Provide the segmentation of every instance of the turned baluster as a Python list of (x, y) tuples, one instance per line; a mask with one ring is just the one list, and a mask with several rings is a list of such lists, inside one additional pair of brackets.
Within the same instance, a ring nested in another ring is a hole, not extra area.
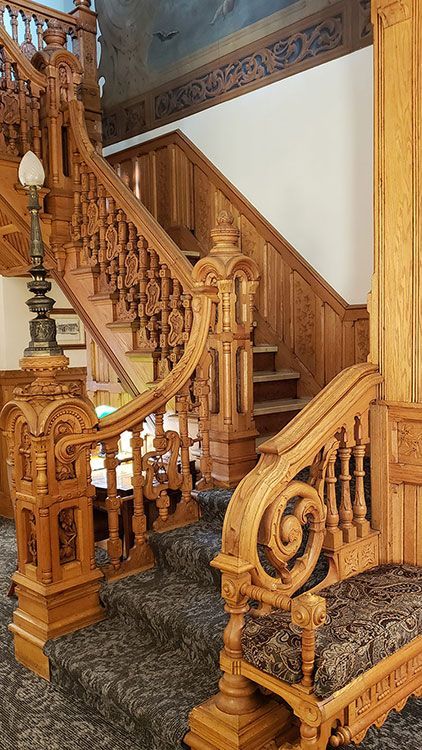
[(39, 157), (41, 157), (41, 140), (40, 117), (40, 102), (38, 97), (32, 95), (31, 91), (30, 105), (30, 109), (32, 114), (32, 148), (35, 154)]
[(116, 471), (119, 462), (117, 458), (118, 448), (118, 438), (113, 438), (105, 443), (105, 453), (106, 451), (105, 465), (107, 477), (107, 496), (106, 505), (108, 516), (108, 525), (109, 535), (107, 549), (111, 564), (115, 571), (119, 569), (121, 564), (122, 550), (122, 544), (119, 533), (119, 520), (121, 500), (117, 492), (117, 475)]
[(134, 536), (135, 546), (140, 547), (146, 543), (147, 520), (145, 514), (143, 490), (142, 459), (143, 438), (141, 436), (143, 424), (133, 430), (131, 442), (133, 459), (133, 477), (132, 481), (133, 487), (133, 497), (134, 509), (132, 525)]
[(337, 504), (336, 489), (337, 479), (335, 471), (337, 455), (337, 449), (334, 449), (331, 453), (328, 460), (325, 480), (326, 484), (326, 500), (327, 506), (326, 529), (325, 545), (331, 549), (335, 549), (341, 545), (343, 538), (342, 533), (339, 527), (339, 514)]
[[(145, 244), (145, 238), (141, 236), (137, 240), (136, 247), (130, 257), (126, 252), (124, 263), (126, 273), (124, 277), (123, 292), (126, 296), (127, 302), (129, 309), (126, 317), (131, 321), (136, 321), (138, 316), (138, 302), (139, 272), (139, 249), (143, 242)], [(127, 233), (127, 224), (126, 226), (126, 235)]]
[(178, 415), (179, 425), (179, 432), (181, 440), (181, 444), (180, 453), (181, 461), (182, 483), (181, 487), (182, 493), (182, 498), (181, 502), (186, 505), (192, 502), (192, 476), (190, 470), (190, 449), (192, 442), (189, 436), (189, 424), (188, 420), (189, 408), (189, 381), (183, 387), (179, 394), (176, 397), (176, 410)]
[(158, 350), (159, 344), (159, 336), (158, 332), (159, 324), (159, 315), (161, 308), (161, 280), (159, 276), (159, 258), (156, 250), (150, 249), (150, 263), (147, 275), (149, 280), (146, 287), (146, 300), (145, 310), (148, 321), (147, 328), (149, 332), (149, 336), (150, 346), (153, 352), (155, 367), (160, 355)]
[(119, 255), (122, 252), (119, 237), (118, 229), (116, 229), (116, 223), (120, 220), (125, 226), (126, 218), (122, 211), (118, 211), (116, 217), (116, 208), (114, 199), (109, 196), (107, 200), (107, 217), (106, 244), (106, 256), (109, 263), (108, 273), (110, 289), (114, 291), (118, 289), (119, 271)]
[(35, 48), (32, 41), (31, 24), (31, 16), (26, 14), (21, 10), (21, 16), (24, 23), (24, 37), (25, 53), (30, 57), (32, 57), (33, 52)]
[(96, 570), (95, 544), (94, 523), (93, 498), (96, 491), (92, 483), (91, 456), (90, 452), (88, 449), (85, 453), (86, 457), (86, 471), (87, 483), (88, 505), (88, 534), (90, 558), (90, 570)]
[(89, 176), (87, 170), (86, 164), (82, 162), (81, 169), (81, 191), (80, 195), (81, 211), (81, 230), (82, 244), (81, 265), (86, 266), (90, 265), (90, 248), (88, 230), (88, 214), (89, 196), (88, 198), (89, 190)]
[(42, 18), (41, 20), (38, 16), (34, 16), (35, 26), (36, 26), (37, 42), (38, 51), (41, 51), (43, 48), (43, 29), (44, 23)]
[(97, 200), (97, 180), (94, 173), (89, 173), (88, 210), (88, 216), (87, 233), (90, 251), (89, 259), (90, 265), (95, 266), (98, 264), (99, 239), (98, 235), (99, 221), (99, 214)]
[[(128, 226), (125, 215), (120, 209), (117, 213), (117, 246), (116, 248), (117, 256), (113, 262), (116, 264), (116, 282), (119, 293), (119, 297), (117, 305), (117, 318), (120, 320), (135, 320), (136, 316), (136, 306), (131, 287), (136, 283), (138, 266), (138, 260), (136, 252), (136, 237), (132, 230), (131, 238), (128, 242)], [(132, 301), (132, 308), (130, 305)]]
[(184, 321), (182, 297), (182, 290), (180, 282), (175, 278), (173, 281), (173, 289), (170, 300), (171, 313), (170, 316), (170, 332), (169, 343), (172, 350), (171, 355), (171, 360), (174, 365), (179, 360), (183, 350), (183, 337)]
[(98, 251), (99, 271), (98, 288), (100, 292), (112, 291), (109, 287), (109, 262), (106, 255), (107, 208), (106, 192), (104, 186), (100, 184), (98, 187)]
[(153, 443), (155, 450), (160, 451), (164, 451), (167, 446), (167, 442), (165, 434), (164, 424), (165, 405), (155, 412), (155, 435)]
[(350, 470), (350, 463), (351, 449), (345, 445), (339, 448), (339, 454), (341, 467), (339, 476), (341, 492), (339, 515), (340, 519), (340, 527), (343, 533), (343, 540), (347, 543), (356, 540), (356, 529), (353, 525), (353, 511), (351, 499), (350, 484), (351, 479)]
[(21, 153), (25, 153), (30, 148), (29, 135), (27, 91), (26, 82), (22, 80), (18, 80), (19, 98), (19, 105), (20, 127)]
[(12, 61), (7, 52), (3, 49), (4, 71), (4, 81), (8, 92), (12, 92), (14, 89), (14, 83), (12, 79)]
[(200, 446), (200, 466), (201, 478), (197, 488), (204, 489), (212, 486), (212, 463), (210, 451), (210, 411), (209, 407), (210, 389), (209, 383), (210, 355), (206, 353), (197, 369), (196, 376), (194, 382), (194, 394), (198, 404), (198, 439)]
[[(147, 297), (146, 292), (148, 281), (148, 276), (147, 276), (149, 260), (148, 245), (146, 239), (141, 237), (138, 244), (139, 256), (139, 274), (138, 278), (139, 284), (139, 294), (138, 313), (139, 321), (138, 340), (137, 345), (139, 349), (150, 349), (147, 329), (148, 321), (146, 310)], [(130, 224), (129, 229), (130, 232)]]
[(71, 223), (71, 234), (73, 242), (78, 242), (81, 238), (82, 209), (81, 206), (81, 185), (80, 162), (77, 152), (73, 152), (73, 162), (74, 184), (73, 189), (74, 193), (73, 198), (73, 209)]
[(8, 6), (11, 27), (13, 40), (18, 44), (19, 43), (18, 36), (18, 12), (15, 8)]
[(182, 294), (182, 302), (184, 310), (184, 344), (189, 340), (189, 338), (193, 323), (192, 297), (192, 295), (188, 294)]
[(169, 371), (169, 364), (170, 346), (169, 342), (170, 326), (169, 322), (170, 308), (170, 294), (171, 280), (169, 268), (164, 264), (160, 268), (159, 274), (161, 279), (161, 321), (160, 344), (160, 353), (159, 370), (156, 379), (163, 379)]
[(364, 469), (365, 445), (356, 445), (353, 450), (355, 462), (355, 468), (354, 472), (355, 480), (355, 495), (353, 507), (353, 523), (356, 528), (358, 537), (361, 538), (369, 534), (370, 524), (366, 517), (367, 515), (367, 507), (365, 495), (365, 487), (364, 483), (365, 471)]

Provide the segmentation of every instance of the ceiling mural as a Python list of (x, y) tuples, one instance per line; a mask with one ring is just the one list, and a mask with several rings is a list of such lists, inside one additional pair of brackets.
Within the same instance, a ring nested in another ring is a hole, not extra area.
[(370, 0), (220, 0), (102, 0), (96, 1), (100, 32), (101, 54), (99, 74), (104, 80), (103, 97), (105, 143), (112, 143), (158, 126), (303, 69), (366, 45), (373, 40), (369, 20)]

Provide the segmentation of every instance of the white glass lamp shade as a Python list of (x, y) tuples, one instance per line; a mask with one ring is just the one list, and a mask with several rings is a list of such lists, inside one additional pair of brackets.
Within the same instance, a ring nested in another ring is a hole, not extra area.
[(43, 166), (39, 158), (32, 151), (28, 151), (23, 157), (20, 163), (18, 174), (20, 183), (25, 187), (37, 187), (39, 188), (43, 186), (45, 179), (45, 174)]

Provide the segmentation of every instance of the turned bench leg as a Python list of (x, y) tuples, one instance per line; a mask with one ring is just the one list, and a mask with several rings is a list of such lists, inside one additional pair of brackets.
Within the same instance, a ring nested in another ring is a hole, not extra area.
[(302, 721), (300, 727), (300, 750), (326, 750), (331, 734), (331, 722), (327, 722), (317, 727), (311, 726)]

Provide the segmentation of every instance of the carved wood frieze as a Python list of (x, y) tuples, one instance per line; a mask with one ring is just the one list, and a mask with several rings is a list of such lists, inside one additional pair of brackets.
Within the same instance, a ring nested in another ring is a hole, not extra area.
[[(370, 21), (370, 0), (339, 0), (334, 6), (330, 6), (287, 27), (278, 32), (239, 49), (174, 81), (145, 93), (139, 91), (129, 102), (122, 101), (117, 105), (104, 104), (103, 128), (105, 143), (111, 144), (149, 130), (256, 88), (365, 46), (372, 43), (372, 27)], [(99, 6), (99, 22), (102, 23), (102, 10)], [(130, 53), (123, 47), (121, 56)], [(104, 17), (105, 29), (107, 23)]]

